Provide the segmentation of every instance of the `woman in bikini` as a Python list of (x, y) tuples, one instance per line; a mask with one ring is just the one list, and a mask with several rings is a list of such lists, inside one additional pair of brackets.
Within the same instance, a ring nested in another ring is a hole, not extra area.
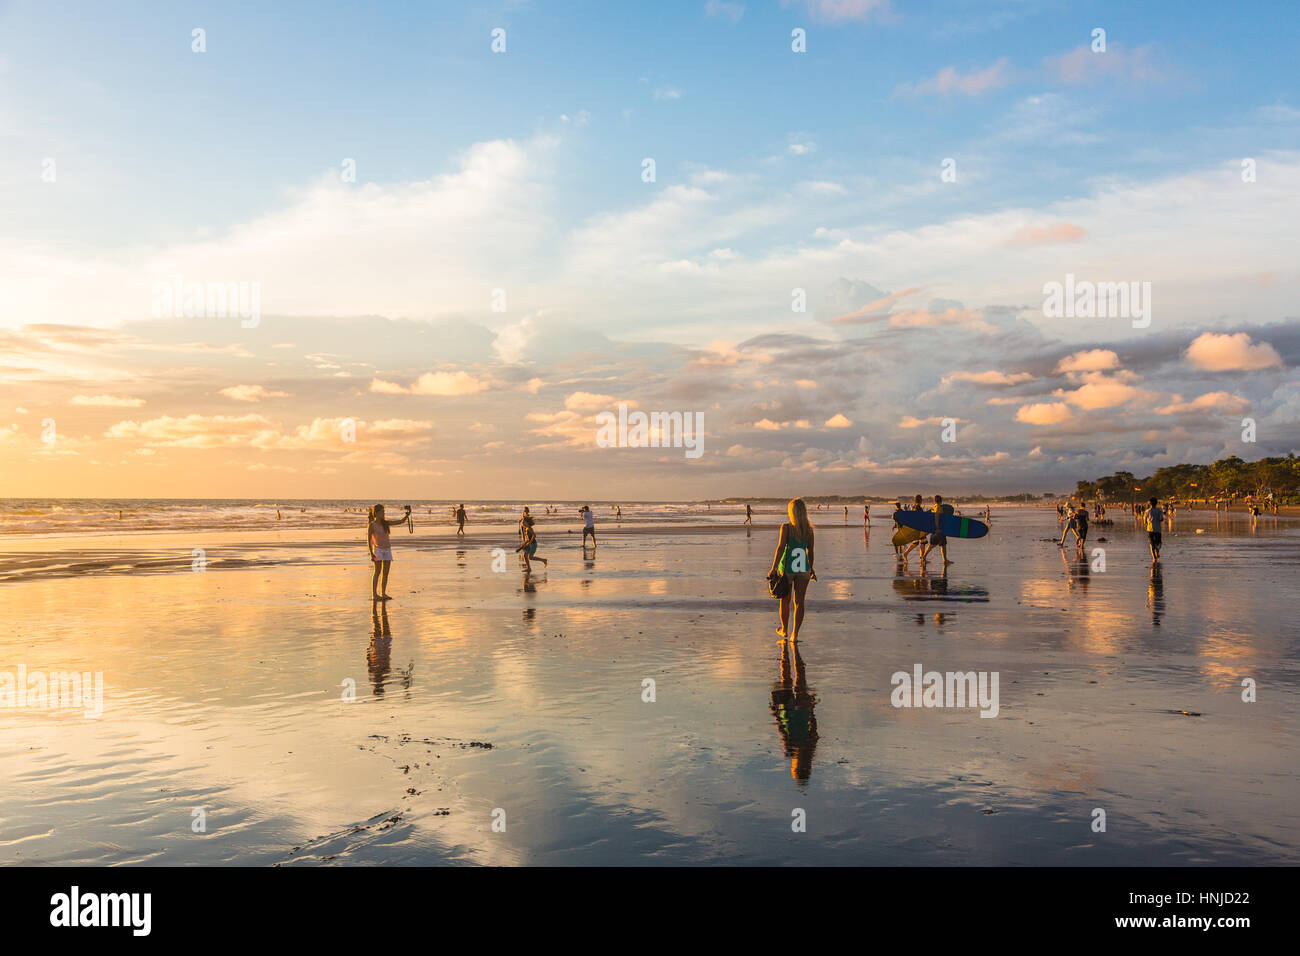
[[(776, 632), (784, 639), (788, 636), (791, 641), (796, 641), (804, 617), (807, 588), (813, 576), (814, 530), (808, 518), (805, 502), (797, 497), (788, 503), (788, 522), (782, 524), (769, 576), (783, 575), (788, 577), (791, 585), (790, 592), (779, 600), (780, 626)], [(794, 612), (792, 626), (790, 613), (792, 603)]]

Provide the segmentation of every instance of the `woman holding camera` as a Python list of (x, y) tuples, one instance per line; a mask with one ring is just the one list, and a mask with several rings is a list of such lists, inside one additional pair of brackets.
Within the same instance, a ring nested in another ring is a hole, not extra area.
[(372, 601), (386, 601), (392, 598), (386, 593), (390, 567), (393, 558), (391, 546), (390, 531), (393, 526), (406, 523), (409, 519), (409, 505), (402, 518), (392, 522), (385, 518), (385, 510), (383, 504), (376, 504), (369, 510), (368, 541), (369, 554), (374, 565), (372, 580)]

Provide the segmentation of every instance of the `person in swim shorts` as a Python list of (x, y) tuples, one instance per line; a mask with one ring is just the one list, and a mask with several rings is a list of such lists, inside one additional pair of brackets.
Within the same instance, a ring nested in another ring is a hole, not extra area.
[(921, 554), (921, 562), (924, 566), (929, 553), (936, 548), (940, 549), (943, 563), (945, 567), (950, 563), (946, 551), (947, 539), (940, 529), (941, 525), (941, 520), (946, 513), (941, 495), (935, 495), (933, 511), (935, 526), (935, 530), (930, 536), (928, 541), (922, 549)]
[(515, 552), (523, 552), (525, 571), (531, 571), (531, 560), (535, 558), (542, 562), (544, 566), (548, 565), (548, 560), (537, 555), (538, 541), (532, 523), (530, 522), (523, 526), (524, 540)]
[(580, 512), (584, 517), (584, 525), (582, 541), (582, 546), (585, 551), (588, 534), (592, 541), (592, 548), (596, 548), (596, 537), (594, 525), (594, 512), (589, 505), (584, 505)]

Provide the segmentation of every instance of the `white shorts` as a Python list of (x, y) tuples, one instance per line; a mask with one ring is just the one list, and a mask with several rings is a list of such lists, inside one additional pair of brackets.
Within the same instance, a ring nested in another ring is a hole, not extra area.
[(374, 560), (377, 562), (390, 562), (393, 560), (393, 556), (391, 548), (376, 548), (374, 551)]

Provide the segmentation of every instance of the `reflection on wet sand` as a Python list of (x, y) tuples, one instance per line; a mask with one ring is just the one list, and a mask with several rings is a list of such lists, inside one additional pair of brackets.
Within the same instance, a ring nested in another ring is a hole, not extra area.
[[(807, 683), (806, 670), (797, 642), (780, 641), (781, 653), (778, 679), (773, 682), (770, 695), (770, 709), (781, 737), (783, 753), (791, 762), (790, 770), (792, 778), (802, 785), (810, 779), (818, 735), (815, 713), (816, 697)], [(790, 666), (793, 656), (793, 674)]]
[(1163, 578), (1159, 561), (1154, 561), (1151, 566), (1151, 573), (1148, 591), (1148, 606), (1151, 610), (1153, 626), (1159, 627), (1165, 611), (1165, 604)]
[(372, 691), (375, 696), (382, 696), (386, 679), (390, 669), (392, 640), (386, 602), (373, 601), (372, 606), (372, 629), (370, 641), (367, 651), (367, 667), (372, 685)]
[[(578, 539), (559, 537), (550, 574), (464, 573), (455, 547), (410, 548), (393, 602), (366, 613), (370, 567), (330, 543), (293, 561), (191, 573), (35, 578), (1, 585), (0, 665), (105, 671), (108, 692), (102, 717), (15, 710), (0, 729), (8, 787), (0, 795), (0, 863), (272, 865), (295, 845), (311, 847), (310, 860), (384, 864), (456, 862), (857, 864), (1046, 863), (1294, 864), (1300, 857), (1295, 721), (1300, 695), (1289, 661), (1296, 659), (1300, 525), (1276, 530), (1199, 514), (1168, 535), (1160, 566), (1152, 569), (1144, 532), (1125, 520), (1107, 531), (1107, 572), (1059, 552), (1050, 511), (1009, 511), (986, 540), (963, 542), (954, 568), (897, 574), (886, 528), (864, 552), (855, 528), (829, 524), (807, 639), (778, 648), (779, 675), (772, 675), (771, 603), (757, 571), (770, 556), (768, 535), (650, 533), (601, 548), (598, 568), (585, 568)], [(921, 659), (927, 666), (1002, 671), (1002, 717), (890, 708), (887, 673)], [(226, 828), (222, 840), (176, 840), (185, 806), (221, 803)], [(792, 784), (843, 827), (813, 827), (797, 841), (773, 840), (788, 831)], [(1134, 840), (1089, 835), (1087, 810), (1113, 805)], [(509, 842), (484, 824), (491, 807), (511, 808)], [(341, 706), (337, 686), (355, 676), (364, 706)], [(824, 706), (809, 689), (802, 654), (817, 668)], [(653, 708), (638, 696), (645, 676), (660, 681)], [(1268, 691), (1254, 704), (1241, 699), (1246, 677)], [(492, 748), (429, 745), (427, 741), (492, 741)], [(897, 840), (868, 823), (887, 814)], [(160, 550), (189, 555), (183, 535)], [(356, 675), (361, 638), (366, 636), (366, 673)], [(400, 826), (382, 826), (406, 806)]]
[(987, 588), (975, 585), (951, 586), (947, 574), (931, 577), (919, 572), (911, 575), (906, 573), (905, 565), (897, 565), (892, 583), (893, 589), (907, 601), (943, 601), (965, 603), (989, 603), (989, 592)]
[(1067, 590), (1074, 590), (1077, 585), (1080, 592), (1086, 594), (1088, 587), (1091, 582), (1091, 566), (1088, 558), (1081, 549), (1076, 550), (1073, 557), (1068, 556), (1064, 548), (1060, 553), (1067, 572)]
[[(377, 697), (384, 695), (386, 685), (390, 683), (392, 636), (386, 603), (375, 601), (372, 605), (371, 633), (366, 656), (368, 673), (371, 681), (373, 695)], [(407, 667), (398, 671), (398, 680), (404, 689), (409, 690), (412, 684), (414, 665), (413, 660)]]

